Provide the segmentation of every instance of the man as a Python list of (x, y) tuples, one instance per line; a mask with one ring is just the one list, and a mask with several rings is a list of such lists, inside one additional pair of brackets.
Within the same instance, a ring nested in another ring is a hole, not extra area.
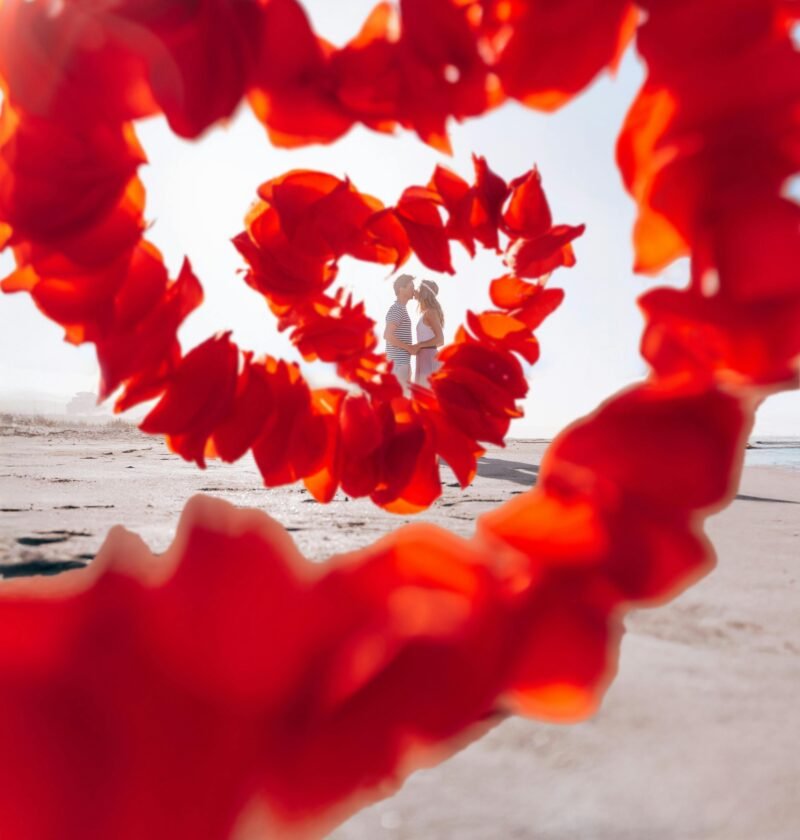
[(411, 275), (402, 274), (394, 282), (394, 290), (396, 299), (389, 309), (386, 316), (386, 327), (384, 335), (386, 342), (386, 357), (393, 362), (393, 372), (404, 387), (410, 382), (410, 356), (417, 351), (412, 343), (412, 332), (411, 321), (406, 308), (407, 303), (415, 296), (414, 279)]

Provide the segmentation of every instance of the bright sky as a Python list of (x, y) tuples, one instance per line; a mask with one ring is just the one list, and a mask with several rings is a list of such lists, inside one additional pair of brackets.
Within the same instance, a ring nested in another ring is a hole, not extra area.
[[(633, 276), (630, 237), (635, 210), (613, 163), (614, 142), (622, 119), (643, 77), (636, 55), (628, 54), (616, 79), (604, 77), (590, 91), (555, 115), (542, 115), (511, 104), (486, 117), (451, 128), (454, 157), (447, 159), (410, 136), (386, 137), (357, 128), (333, 146), (286, 151), (271, 147), (262, 128), (244, 107), (226, 128), (213, 130), (197, 144), (173, 138), (162, 119), (140, 124), (138, 132), (151, 163), (141, 171), (148, 191), (147, 216), (154, 223), (148, 237), (162, 250), (174, 276), (187, 254), (206, 291), (205, 305), (188, 319), (180, 334), (185, 349), (193, 346), (217, 330), (233, 328), (234, 339), (243, 347), (297, 359), (292, 347), (277, 332), (263, 299), (248, 287), (237, 272), (243, 263), (228, 240), (242, 229), (242, 220), (260, 182), (294, 168), (313, 168), (349, 176), (358, 188), (392, 204), (407, 185), (426, 183), (436, 163), (444, 163), (471, 180), (471, 152), (486, 156), (491, 167), (508, 180), (538, 163), (556, 223), (587, 223), (587, 232), (576, 243), (577, 267), (557, 272), (550, 283), (566, 289), (566, 302), (538, 332), (543, 357), (530, 371), (531, 393), (525, 405), (526, 416), (513, 426), (514, 436), (550, 436), (622, 387), (644, 376), (646, 368), (637, 351), (642, 324), (634, 299), (653, 284), (683, 285), (687, 265), (675, 264), (658, 280)], [(77, 390), (95, 390), (98, 377), (92, 346), (74, 348), (61, 341), (61, 330), (38, 313), (27, 295), (0, 296), (0, 395), (25, 391), (69, 397)], [(504, 272), (498, 257), (484, 253), (472, 261), (457, 244), (453, 247), (457, 275), (440, 277), (412, 262), (405, 270), (437, 279), (446, 316), (446, 338), (451, 336), (467, 308), (479, 310), (488, 306), (488, 281)], [(374, 0), (304, 0), (317, 31), (337, 44), (351, 37), (372, 7)], [(383, 268), (345, 260), (340, 265), (341, 282), (366, 301), (368, 312), (380, 323), (392, 299), (391, 282)], [(775, 396), (760, 410), (756, 432), (763, 435), (800, 434), (800, 392)], [(332, 382), (332, 372), (313, 365), (306, 372), (313, 383)], [(3, 275), (12, 267), (8, 254), (0, 257)]]

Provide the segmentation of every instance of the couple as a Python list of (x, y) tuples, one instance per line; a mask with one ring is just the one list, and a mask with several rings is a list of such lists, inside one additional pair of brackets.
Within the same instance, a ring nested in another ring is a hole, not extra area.
[[(417, 290), (414, 286), (414, 277), (404, 273), (393, 282), (396, 299), (387, 312), (385, 334), (387, 358), (393, 362), (393, 372), (404, 386), (411, 381), (410, 356), (416, 356), (414, 383), (428, 388), (428, 377), (438, 369), (437, 348), (444, 343), (443, 327), (444, 323), (443, 311), (437, 299), (438, 285), (431, 280), (422, 280)], [(416, 327), (416, 343), (412, 343), (411, 321), (406, 308), (412, 297), (417, 299), (421, 316)]]

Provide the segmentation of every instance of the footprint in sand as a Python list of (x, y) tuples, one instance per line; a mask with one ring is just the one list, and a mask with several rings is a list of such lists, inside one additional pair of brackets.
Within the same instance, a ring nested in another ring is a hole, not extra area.
[(64, 542), (73, 537), (89, 537), (93, 535), (89, 532), (54, 530), (56, 531), (40, 532), (40, 536), (29, 536), (17, 537), (16, 542), (21, 545), (28, 547), (33, 547)]
[(51, 576), (75, 569), (84, 568), (87, 564), (86, 560), (93, 559), (93, 555), (78, 555), (82, 559), (59, 561), (55, 561), (39, 558), (19, 563), (7, 564), (0, 564), (0, 578), (14, 578), (40, 575)]

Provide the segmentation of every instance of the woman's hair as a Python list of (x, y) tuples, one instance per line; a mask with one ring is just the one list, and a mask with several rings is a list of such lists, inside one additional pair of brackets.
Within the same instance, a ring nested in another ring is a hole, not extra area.
[(439, 289), (438, 285), (433, 281), (426, 279), (421, 281), (417, 294), (418, 302), (420, 311), (424, 314), (427, 310), (432, 309), (437, 312), (441, 324), (444, 326), (444, 316), (442, 308), (438, 300), (437, 296)]

